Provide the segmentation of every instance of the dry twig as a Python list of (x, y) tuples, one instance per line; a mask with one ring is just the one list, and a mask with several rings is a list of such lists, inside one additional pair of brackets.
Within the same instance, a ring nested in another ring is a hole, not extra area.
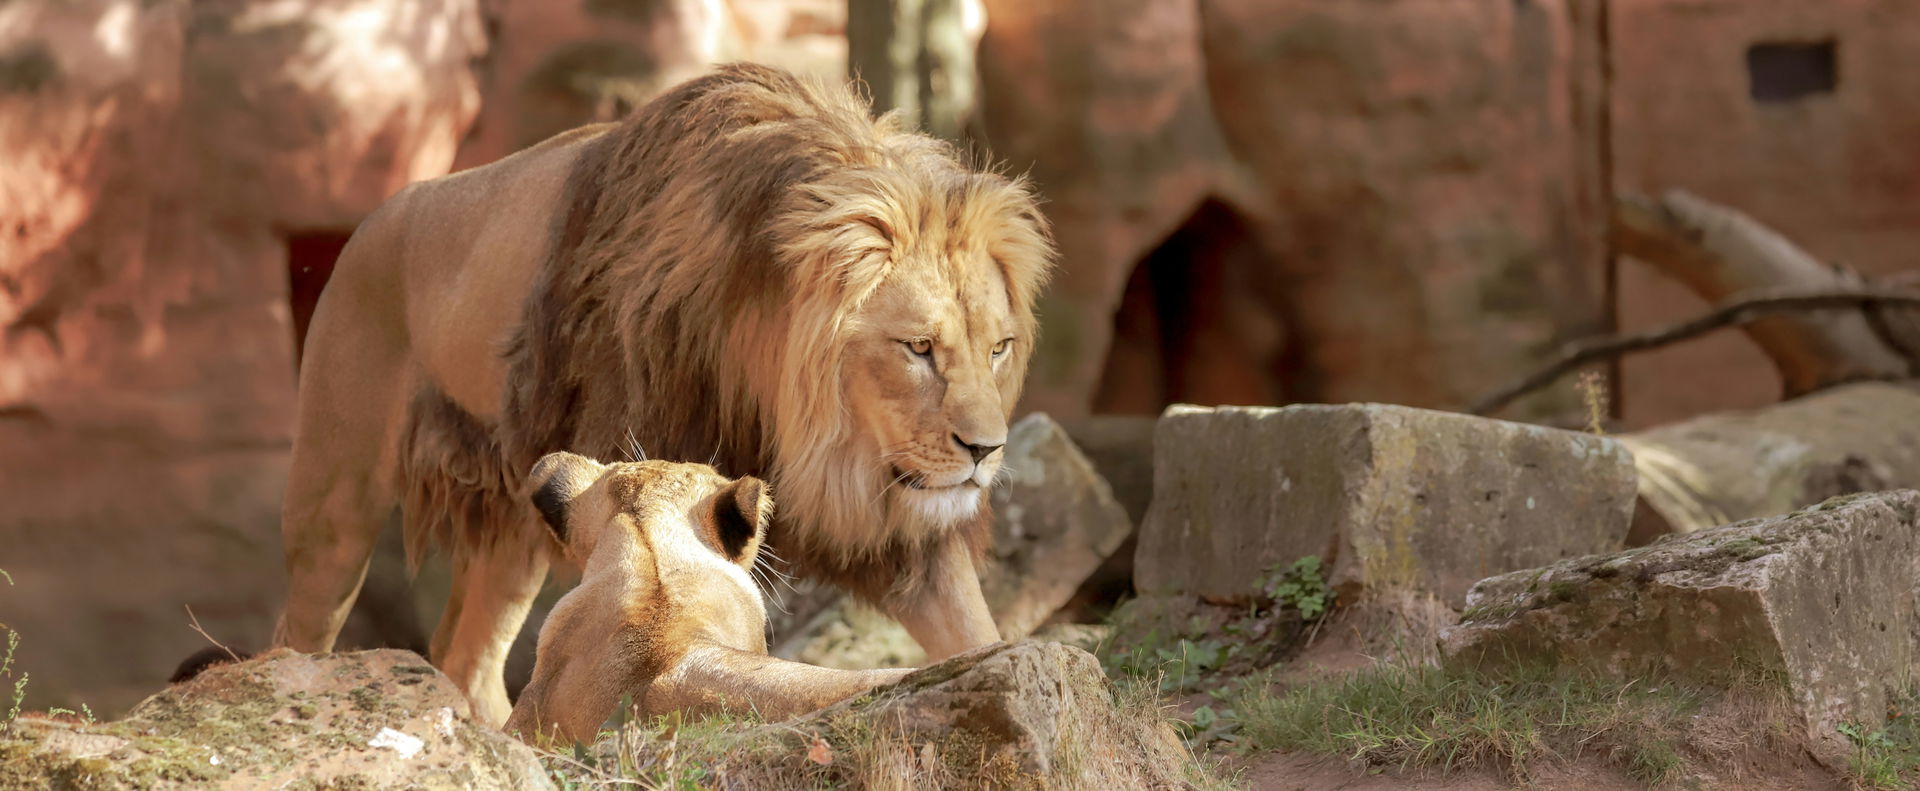
[(190, 620), (191, 628), (212, 644), (226, 653), (232, 661), (239, 662), (242, 658), (229, 647), (211, 636), (201, 625), (192, 611), (190, 605), (185, 608)]

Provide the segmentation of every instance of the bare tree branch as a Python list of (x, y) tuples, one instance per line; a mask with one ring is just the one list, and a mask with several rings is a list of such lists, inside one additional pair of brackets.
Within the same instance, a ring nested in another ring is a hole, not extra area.
[[(1763, 293), (1844, 293), (1874, 288), (1856, 272), (1820, 260), (1777, 231), (1736, 210), (1679, 190), (1653, 198), (1625, 192), (1616, 198), (1612, 216), (1612, 237), (1619, 250), (1672, 279), (1712, 305)], [(1788, 309), (1740, 327), (1773, 363), (1790, 398), (1841, 382), (1910, 376), (1913, 362), (1898, 350), (1920, 343), (1903, 343), (1914, 331), (1912, 309), (1891, 310), (1877, 325), (1869, 310), (1808, 312)]]
[(1587, 338), (1567, 343), (1552, 361), (1530, 374), (1475, 401), (1467, 410), (1470, 414), (1485, 415), (1500, 409), (1520, 397), (1550, 384), (1568, 373), (1591, 363), (1684, 341), (1722, 328), (1743, 324), (1768, 315), (1834, 309), (1857, 309), (1868, 306), (1920, 307), (1920, 294), (1883, 288), (1868, 287), (1854, 290), (1786, 291), (1761, 292), (1744, 298), (1737, 297), (1710, 312), (1686, 321), (1637, 333)]

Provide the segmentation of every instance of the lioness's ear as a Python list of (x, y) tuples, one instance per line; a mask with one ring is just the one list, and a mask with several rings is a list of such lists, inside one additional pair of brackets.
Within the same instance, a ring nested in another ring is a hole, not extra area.
[(773, 504), (763, 480), (752, 477), (744, 477), (726, 484), (713, 497), (715, 530), (723, 553), (730, 560), (742, 566), (751, 566), (754, 562), (767, 524), (771, 517)]
[(563, 543), (567, 542), (568, 532), (566, 516), (569, 504), (597, 480), (603, 467), (589, 458), (566, 452), (555, 452), (542, 457), (534, 466), (529, 476), (529, 499), (548, 526)]

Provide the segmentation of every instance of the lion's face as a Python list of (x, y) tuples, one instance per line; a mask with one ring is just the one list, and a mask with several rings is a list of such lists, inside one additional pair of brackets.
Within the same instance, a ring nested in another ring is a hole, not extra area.
[(1003, 462), (1008, 418), (1017, 398), (1025, 356), (1018, 346), (1033, 339), (1021, 337), (1004, 276), (985, 253), (963, 253), (939, 260), (903, 262), (862, 307), (841, 374), (851, 410), (888, 480), (890, 507), (905, 507), (938, 524), (950, 524), (975, 515)]

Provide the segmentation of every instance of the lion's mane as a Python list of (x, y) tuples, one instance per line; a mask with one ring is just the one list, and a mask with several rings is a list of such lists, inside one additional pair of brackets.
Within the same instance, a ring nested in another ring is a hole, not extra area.
[[(482, 539), (523, 517), (512, 487), (542, 454), (562, 449), (605, 460), (631, 451), (671, 460), (712, 461), (725, 475), (769, 478), (782, 505), (770, 542), (789, 562), (872, 599), (913, 584), (930, 546), (957, 534), (977, 552), (987, 541), (986, 516), (953, 532), (882, 504), (887, 476), (879, 460), (850, 452), (855, 427), (839, 390), (841, 353), (856, 313), (905, 251), (964, 240), (982, 245), (1004, 273), (1020, 336), (1035, 337), (1033, 305), (1053, 255), (1036, 201), (1021, 181), (964, 167), (946, 144), (898, 129), (891, 118), (874, 119), (850, 91), (811, 84), (781, 70), (731, 64), (671, 90), (589, 144), (570, 176), (566, 209), (557, 218), (551, 256), (526, 299), (524, 324), (504, 351), (510, 378), (502, 425), (481, 426), (429, 398), (414, 405), (401, 460), (409, 514), (450, 514), (464, 519), (409, 519), (408, 546)], [(1024, 372), (1032, 344), (1019, 344), (1013, 364)]]

